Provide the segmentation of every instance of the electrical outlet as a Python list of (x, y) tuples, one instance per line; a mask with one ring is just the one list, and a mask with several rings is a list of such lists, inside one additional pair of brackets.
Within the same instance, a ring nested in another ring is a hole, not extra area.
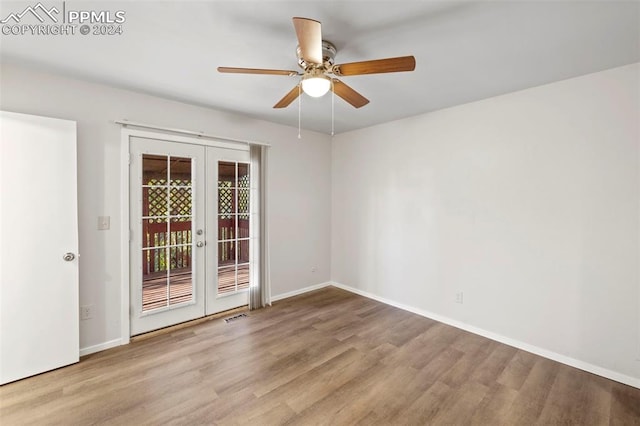
[(455, 302), (459, 304), (463, 304), (463, 292), (457, 292), (455, 296)]
[(87, 320), (93, 318), (93, 305), (86, 305), (80, 307), (80, 319), (83, 320)]

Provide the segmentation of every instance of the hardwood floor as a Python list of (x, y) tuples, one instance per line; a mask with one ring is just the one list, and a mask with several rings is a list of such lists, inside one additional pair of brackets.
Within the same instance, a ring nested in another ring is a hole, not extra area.
[(80, 425), (97, 424), (132, 425), (179, 424), (326, 424), (330, 425), (375, 424), (554, 425), (558, 424), (595, 425), (640, 425), (640, 390), (614, 382), (383, 304), (331, 287), (275, 303), (273, 307), (249, 313), (247, 317), (226, 323), (219, 318), (82, 358), (81, 363), (0, 387), (0, 421), (1, 425), (44, 424)]

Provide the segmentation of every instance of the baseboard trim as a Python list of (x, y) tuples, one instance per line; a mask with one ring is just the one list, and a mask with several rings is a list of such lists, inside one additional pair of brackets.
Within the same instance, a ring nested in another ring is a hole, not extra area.
[(601, 367), (545, 349), (489, 331), (431, 312), (400, 303), (394, 301), (368, 292), (336, 282), (331, 282), (330, 285), (377, 301), (448, 325), (476, 334), (501, 343), (529, 352), (560, 363), (640, 389), (640, 379), (636, 378)]
[(80, 349), (80, 357), (84, 356), (105, 350), (122, 345), (123, 343), (121, 338), (116, 339), (101, 343), (96, 345), (86, 347)]
[(316, 290), (329, 286), (334, 285), (331, 281), (318, 284), (299, 289), (290, 292), (284, 293), (271, 297), (271, 301), (273, 302), (288, 298)]

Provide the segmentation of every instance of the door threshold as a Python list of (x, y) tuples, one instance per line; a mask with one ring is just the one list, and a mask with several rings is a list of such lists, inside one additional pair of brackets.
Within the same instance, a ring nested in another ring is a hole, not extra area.
[(159, 329), (137, 335), (131, 337), (130, 343), (141, 341), (154, 337), (165, 334), (196, 325), (209, 321), (229, 316), (243, 312), (248, 312), (248, 305), (244, 305), (239, 307), (213, 314), (192, 320), (180, 323)]

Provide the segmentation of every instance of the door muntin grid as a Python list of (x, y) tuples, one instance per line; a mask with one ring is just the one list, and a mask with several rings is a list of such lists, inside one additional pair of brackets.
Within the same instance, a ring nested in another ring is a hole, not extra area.
[(250, 260), (249, 253), (251, 245), (250, 234), (250, 168), (248, 163), (231, 161), (218, 161), (218, 234), (217, 249), (218, 281), (217, 292), (218, 296), (230, 295), (249, 288), (250, 280), (249, 270)]
[(192, 226), (195, 205), (193, 195), (192, 159), (179, 156), (143, 154), (142, 159), (142, 254), (142, 270), (141, 307), (142, 313), (149, 313), (195, 303), (194, 292)]

